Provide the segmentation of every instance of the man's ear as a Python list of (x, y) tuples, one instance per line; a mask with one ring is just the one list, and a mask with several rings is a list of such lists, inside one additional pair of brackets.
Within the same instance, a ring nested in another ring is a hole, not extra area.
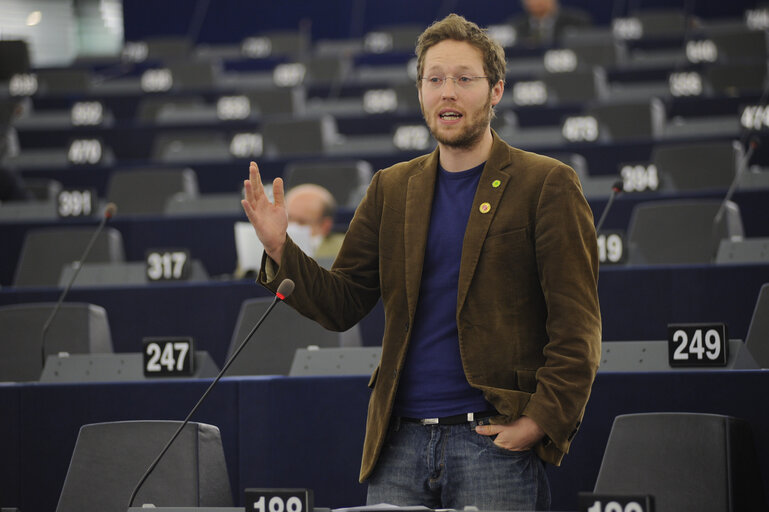
[(491, 88), (491, 102), (492, 106), (496, 106), (501, 100), (504, 92), (504, 81), (500, 80)]

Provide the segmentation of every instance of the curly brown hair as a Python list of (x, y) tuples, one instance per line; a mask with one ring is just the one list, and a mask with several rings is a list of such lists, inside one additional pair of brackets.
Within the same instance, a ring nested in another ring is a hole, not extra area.
[[(476, 23), (470, 21), (459, 15), (451, 13), (442, 20), (433, 23), (419, 36), (415, 51), (417, 58), (418, 79), (423, 77), (425, 55), (428, 49), (444, 40), (464, 41), (479, 49), (483, 55), (484, 63), (484, 71), (492, 87), (501, 80), (505, 80), (506, 65), (505, 54), (501, 45), (491, 38), (487, 33), (485, 29), (481, 29)], [(419, 86), (419, 79), (416, 85)]]

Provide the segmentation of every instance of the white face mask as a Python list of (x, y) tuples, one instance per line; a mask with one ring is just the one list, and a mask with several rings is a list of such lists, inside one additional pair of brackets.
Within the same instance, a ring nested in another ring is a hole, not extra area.
[(323, 240), (323, 235), (312, 235), (312, 230), (310, 226), (301, 225), (294, 222), (288, 222), (287, 233), (298, 247), (309, 256), (313, 257)]

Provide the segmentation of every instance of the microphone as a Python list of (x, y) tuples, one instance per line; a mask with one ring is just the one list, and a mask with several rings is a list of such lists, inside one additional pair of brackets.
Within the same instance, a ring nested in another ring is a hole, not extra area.
[(115, 203), (110, 202), (106, 206), (100, 222), (86, 246), (79, 260), (75, 261), (75, 270), (59, 297), (57, 302), (43, 326), (41, 333), (41, 354), (43, 367), (45, 366), (46, 358), (45, 342), (47, 333), (64, 300), (71, 288), (93, 246), (97, 238), (104, 228), (107, 221), (113, 217), (117, 211), (117, 207)]
[(616, 196), (622, 192), (623, 188), (623, 181), (620, 179), (613, 183), (610, 196), (606, 205), (596, 226), (596, 234), (599, 234), (602, 226), (613, 203)]
[(711, 239), (716, 242), (712, 248), (712, 256), (714, 260), (717, 257), (720, 243), (720, 240), (717, 240), (718, 232), (718, 226), (721, 221), (726, 209), (734, 194), (742, 176), (747, 168), (749, 161), (755, 150), (759, 145), (759, 139), (756, 135), (749, 137), (747, 144), (747, 149), (743, 155), (737, 163), (735, 171), (735, 175), (713, 219), (711, 227)]
[(138, 492), (157, 465), (190, 420), (192, 416), (246, 345), (252, 336), (279, 301), (284, 301), (294, 291), (295, 283), (290, 279), (284, 279), (280, 284), (273, 300), (265, 312), (246, 336), (237, 349), (232, 355), (198, 401), (158, 455), (149, 466), (139, 481), (131, 494), (128, 503), (128, 508), (131, 508)]
[(748, 141), (747, 150), (737, 164), (734, 177), (726, 194), (714, 218), (714, 228), (720, 221), (723, 215), (727, 205), (735, 192), (741, 178), (748, 165), (749, 161), (755, 150), (759, 145), (759, 138), (756, 136), (752, 136)]

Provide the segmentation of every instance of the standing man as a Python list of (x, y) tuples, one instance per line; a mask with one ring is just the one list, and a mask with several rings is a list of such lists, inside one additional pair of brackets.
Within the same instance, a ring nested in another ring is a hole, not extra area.
[(491, 130), (490, 121), (504, 91), (505, 63), (503, 49), (476, 25), (454, 14), (427, 28), (417, 41), (418, 75), (417, 90), (424, 118), (439, 146), (431, 153), (377, 172), (357, 210), (332, 270), (326, 272), (300, 251), (285, 233), (287, 223), (281, 179), (274, 180), (274, 205), (265, 196), (256, 164), (252, 162), (243, 206), (266, 250), (259, 280), (272, 290), (287, 276), (298, 284), (288, 303), (327, 328), (344, 331), (359, 321), (382, 296), (386, 318), (380, 363), (370, 380), (371, 393), (360, 479), (368, 482), (368, 502), (460, 509), (471, 504), (482, 510), (528, 510), (549, 508), (550, 494), (543, 463), (559, 464), (578, 429), (600, 358), (600, 314), (597, 292), (598, 260), (592, 215), (574, 171), (558, 161), (510, 147)]

